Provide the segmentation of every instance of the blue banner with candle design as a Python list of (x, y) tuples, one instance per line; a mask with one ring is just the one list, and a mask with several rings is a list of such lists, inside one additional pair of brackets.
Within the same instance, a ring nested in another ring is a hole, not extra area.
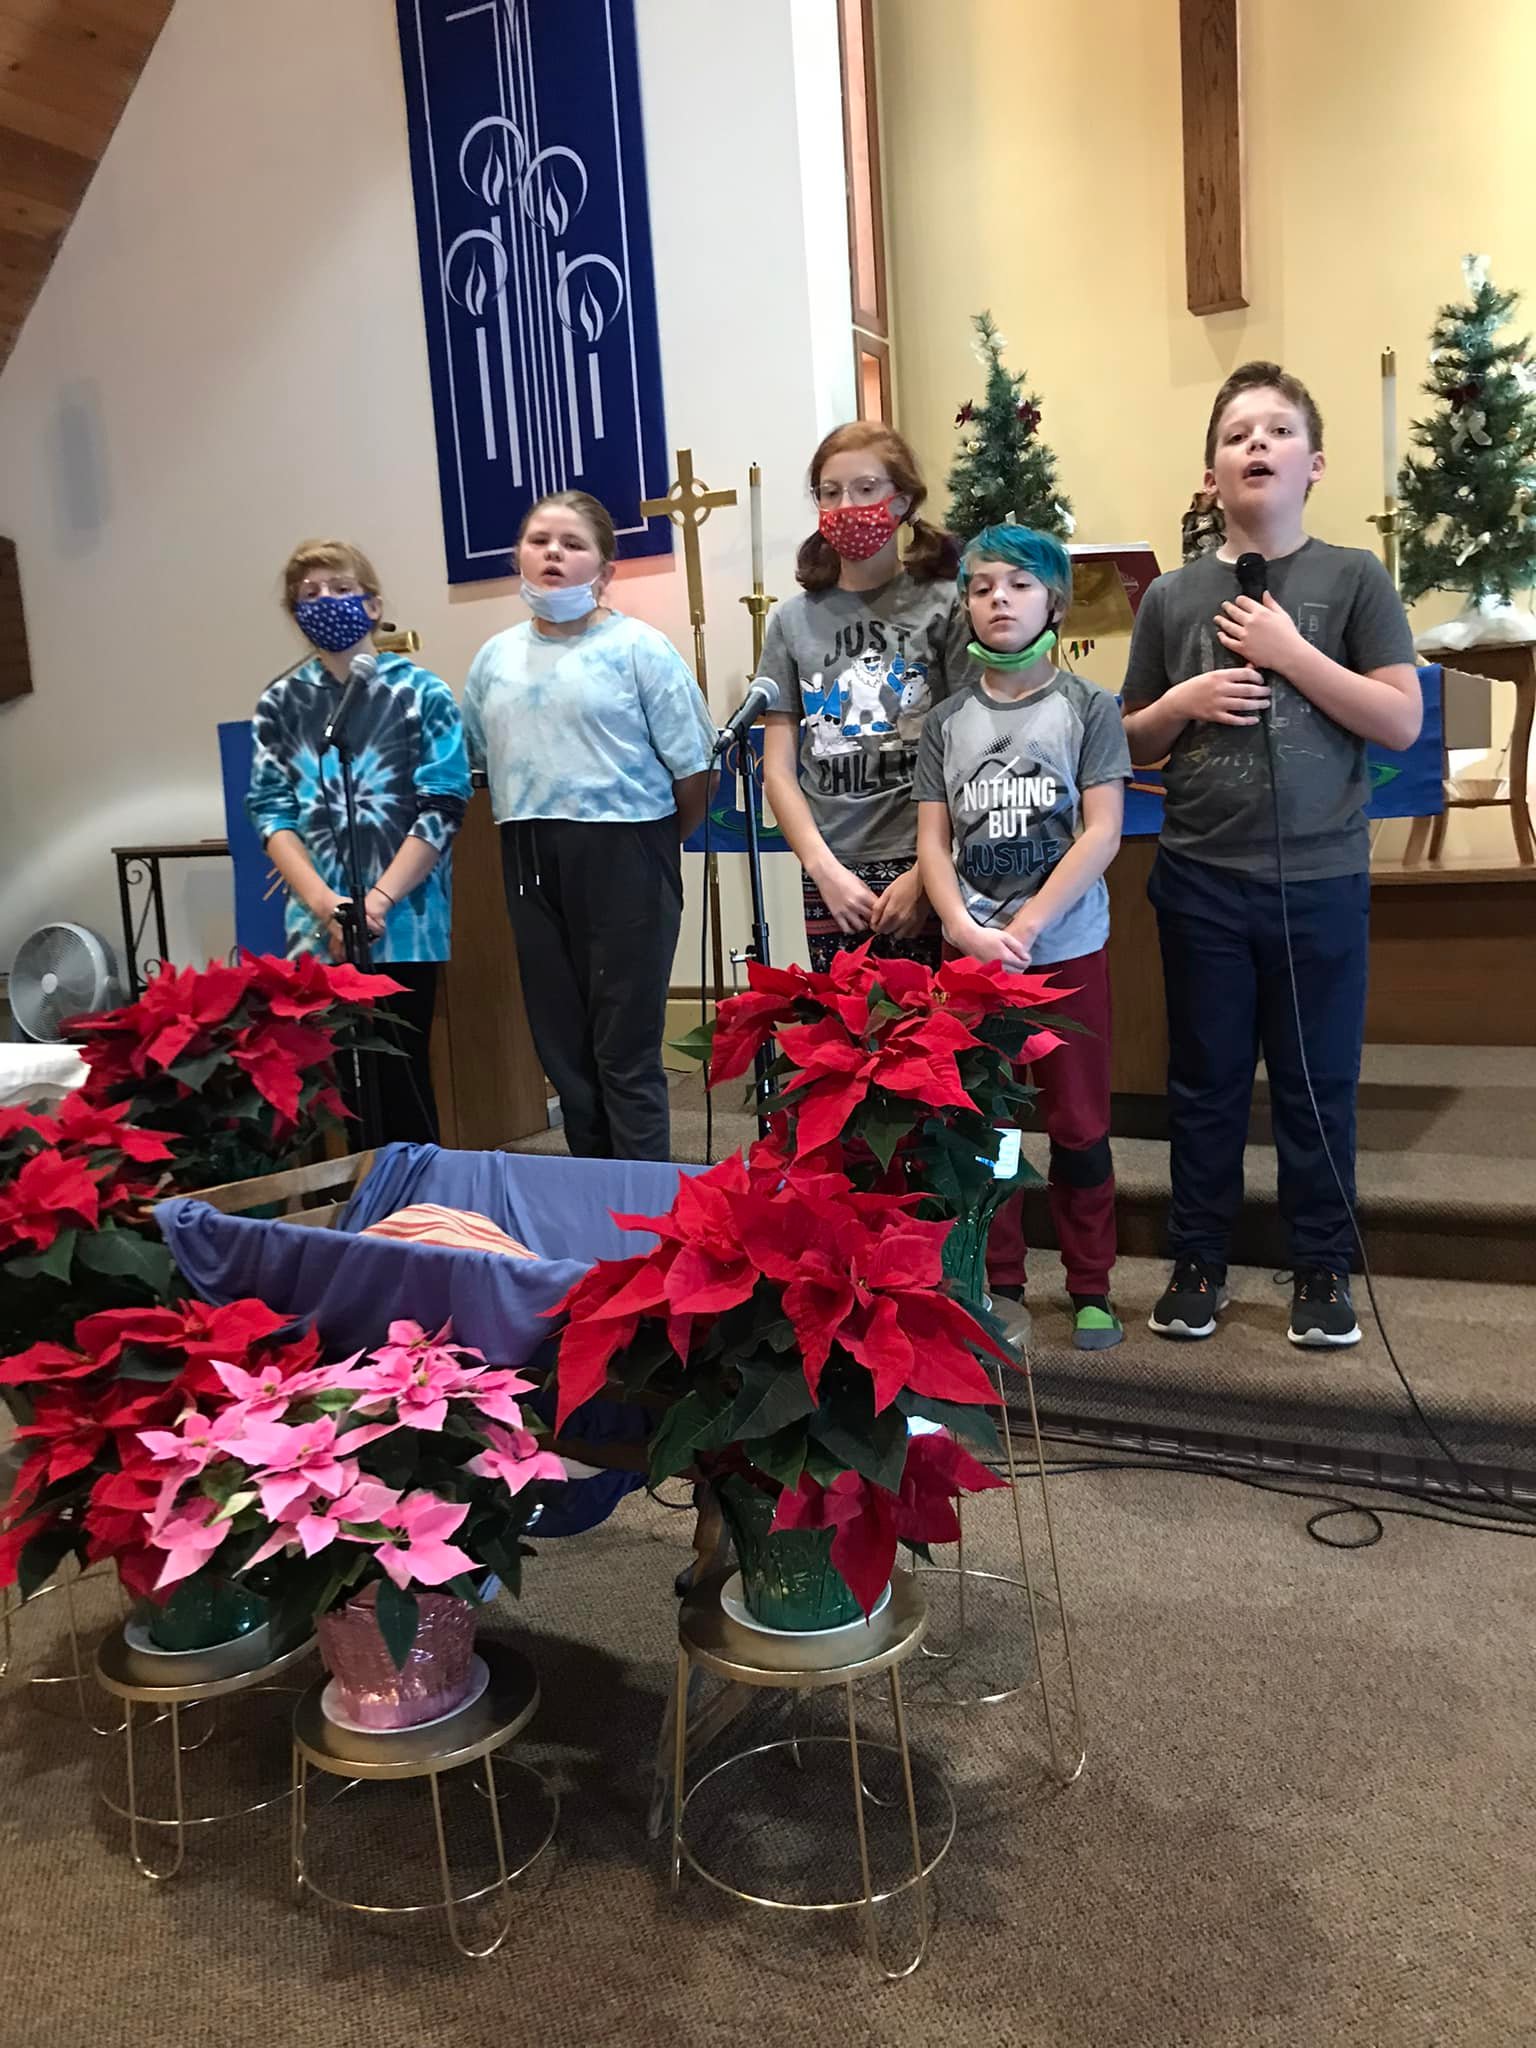
[(527, 507), (549, 491), (581, 488), (600, 499), (614, 517), (620, 557), (671, 553), (672, 522), (639, 514), (641, 500), (665, 494), (669, 480), (632, 0), (480, 0), (397, 0), (449, 582), (502, 577)]

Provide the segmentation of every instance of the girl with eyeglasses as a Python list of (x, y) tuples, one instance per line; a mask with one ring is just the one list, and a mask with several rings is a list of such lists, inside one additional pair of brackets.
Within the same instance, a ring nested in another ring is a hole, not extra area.
[[(804, 915), (811, 965), (825, 972), (835, 954), (872, 941), (874, 955), (940, 964), (943, 932), (923, 892), (917, 865), (913, 776), (926, 711), (966, 677), (970, 630), (956, 599), (957, 549), (952, 537), (919, 518), (927, 490), (906, 440), (882, 422), (854, 422), (827, 434), (811, 460), (810, 485), (819, 525), (799, 550), (795, 575), (802, 589), (770, 612), (759, 672), (779, 685), (783, 707), (766, 718), (763, 783), (777, 821), (802, 866)], [(912, 536), (903, 557), (898, 540), (904, 523)]]

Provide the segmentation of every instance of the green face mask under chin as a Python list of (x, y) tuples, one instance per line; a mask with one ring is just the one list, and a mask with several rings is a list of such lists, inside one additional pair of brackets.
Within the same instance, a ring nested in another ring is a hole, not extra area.
[(1006, 653), (991, 649), (974, 638), (969, 644), (968, 652), (986, 667), (1000, 670), (1015, 671), (1026, 669), (1053, 650), (1058, 642), (1058, 635), (1054, 627), (1048, 626), (1030, 645), (1016, 652)]

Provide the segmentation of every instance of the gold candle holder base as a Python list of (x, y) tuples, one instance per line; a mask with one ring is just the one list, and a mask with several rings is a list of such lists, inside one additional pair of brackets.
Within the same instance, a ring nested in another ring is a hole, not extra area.
[(1395, 588), (1399, 587), (1400, 580), (1399, 557), (1399, 540), (1400, 524), (1398, 499), (1390, 498), (1385, 501), (1382, 512), (1368, 515), (1368, 522), (1379, 529), (1383, 562)]

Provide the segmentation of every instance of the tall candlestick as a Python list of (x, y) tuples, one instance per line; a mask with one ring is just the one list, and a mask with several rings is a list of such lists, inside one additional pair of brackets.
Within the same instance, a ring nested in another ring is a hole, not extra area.
[(1383, 462), (1383, 495), (1388, 502), (1396, 498), (1398, 473), (1397, 388), (1395, 350), (1388, 347), (1381, 356), (1382, 432)]
[(761, 592), (764, 582), (764, 543), (762, 513), (761, 470), (754, 462), (749, 469), (751, 572), (754, 588)]

